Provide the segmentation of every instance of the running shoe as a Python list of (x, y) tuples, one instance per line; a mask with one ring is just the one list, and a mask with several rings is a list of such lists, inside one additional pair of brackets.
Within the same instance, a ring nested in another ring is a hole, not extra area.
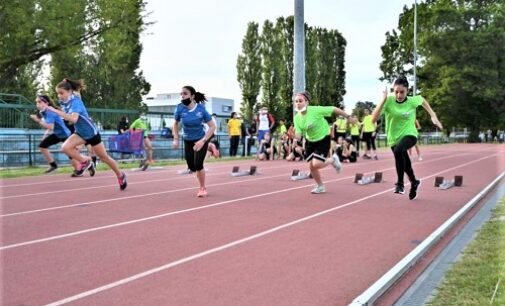
[(405, 193), (404, 189), (404, 185), (402, 184), (398, 184), (398, 183), (394, 186), (396, 186), (395, 189), (394, 193), (399, 194), (403, 194)]
[(123, 171), (122, 174), (121, 178), (118, 178), (118, 182), (120, 189), (121, 190), (125, 190), (127, 186), (127, 180), (126, 175)]
[(311, 193), (315, 194), (319, 194), (327, 192), (326, 191), (324, 185), (317, 185), (313, 190), (312, 188)]
[(338, 156), (339, 155), (333, 154), (333, 156), (332, 156), (334, 160), (332, 164), (335, 169), (336, 169), (337, 173), (341, 173), (340, 172), (342, 168), (342, 165)]
[(77, 177), (78, 176), (83, 176), (84, 172), (94, 166), (91, 160), (87, 160), (86, 162), (82, 163), (81, 162), (81, 166), (80, 170), (76, 170)]
[(409, 199), (412, 200), (416, 199), (418, 194), (417, 192), (419, 187), (420, 187), (422, 182), (419, 180), (415, 180), (415, 181), (411, 183), (411, 187), (409, 193)]
[(46, 174), (48, 174), (54, 171), (59, 167), (55, 166), (57, 167), (51, 166), (43, 172)]
[(74, 169), (72, 175), (71, 173), (71, 177), (81, 177), (84, 175), (81, 174), (79, 175), (77, 170)]
[(93, 161), (91, 164), (91, 165), (88, 170), (91, 177), (93, 177), (96, 173), (96, 165)]
[(197, 194), (197, 197), (206, 197), (207, 195), (207, 191), (205, 187), (201, 187), (200, 189), (199, 187), (199, 190)]
[(141, 168), (141, 171), (146, 171), (148, 169), (149, 165), (149, 163), (145, 163)]

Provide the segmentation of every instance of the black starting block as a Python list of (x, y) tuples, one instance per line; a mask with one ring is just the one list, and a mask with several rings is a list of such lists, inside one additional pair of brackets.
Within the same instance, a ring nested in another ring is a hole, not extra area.
[(232, 173), (230, 174), (234, 177), (245, 176), (249, 175), (253, 175), (258, 174), (257, 170), (257, 166), (250, 166), (250, 169), (248, 170), (240, 170), (239, 166), (235, 166), (232, 169)]
[(457, 175), (455, 175), (453, 180), (445, 180), (444, 177), (437, 177), (435, 178), (434, 187), (438, 187), (441, 190), (445, 190), (449, 189), (453, 187), (461, 187), (463, 183), (463, 176)]
[(295, 181), (300, 180), (312, 178), (312, 176), (310, 173), (310, 172), (301, 173), (300, 170), (295, 169), (295, 170), (292, 171), (291, 180)]
[(365, 176), (361, 173), (357, 173), (355, 176), (354, 183), (361, 185), (364, 185), (374, 183), (379, 183), (383, 182), (382, 173), (383, 172), (377, 172), (373, 175), (369, 176)]

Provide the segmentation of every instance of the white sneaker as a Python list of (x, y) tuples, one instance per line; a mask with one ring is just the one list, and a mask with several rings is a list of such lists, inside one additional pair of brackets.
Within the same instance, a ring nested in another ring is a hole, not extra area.
[(341, 173), (340, 172), (342, 168), (342, 165), (339, 159), (338, 155), (334, 154), (332, 156), (334, 160), (332, 164), (335, 169), (336, 169), (337, 173)]
[(311, 189), (311, 193), (316, 194), (318, 194), (325, 193), (325, 189), (324, 185), (317, 185), (312, 191)]

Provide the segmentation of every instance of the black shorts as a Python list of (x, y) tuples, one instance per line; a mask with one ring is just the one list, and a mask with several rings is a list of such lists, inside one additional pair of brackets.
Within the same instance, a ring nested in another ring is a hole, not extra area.
[(77, 133), (74, 133), (83, 139), (85, 140), (85, 145), (88, 145), (95, 146), (101, 143), (101, 137), (100, 133), (98, 133), (91, 138), (87, 139), (86, 139)]
[(322, 161), (325, 161), (331, 147), (331, 139), (329, 134), (319, 141), (313, 142), (307, 140), (305, 146), (306, 147), (305, 158), (308, 162), (309, 161), (313, 158), (315, 158)]
[(63, 142), (67, 139), (65, 138), (60, 138), (54, 134), (51, 134), (46, 137), (40, 142), (39, 147), (40, 148), (46, 149), (53, 145), (54, 145), (60, 142)]

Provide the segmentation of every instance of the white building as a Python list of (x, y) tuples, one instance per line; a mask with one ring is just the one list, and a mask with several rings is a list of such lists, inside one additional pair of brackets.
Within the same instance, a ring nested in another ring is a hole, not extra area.
[[(162, 93), (164, 94), (159, 94), (155, 97), (149, 97), (143, 101), (148, 107), (148, 116), (152, 131), (153, 130), (157, 130), (163, 128), (163, 120), (166, 127), (172, 127), (174, 119), (173, 118), (176, 107), (181, 102), (181, 97), (179, 93)], [(234, 109), (234, 100), (230, 99), (215, 97), (207, 97), (208, 101), (204, 104), (207, 110), (210, 114), (216, 113), (217, 117), (217, 132), (223, 132), (227, 131), (227, 121)]]

